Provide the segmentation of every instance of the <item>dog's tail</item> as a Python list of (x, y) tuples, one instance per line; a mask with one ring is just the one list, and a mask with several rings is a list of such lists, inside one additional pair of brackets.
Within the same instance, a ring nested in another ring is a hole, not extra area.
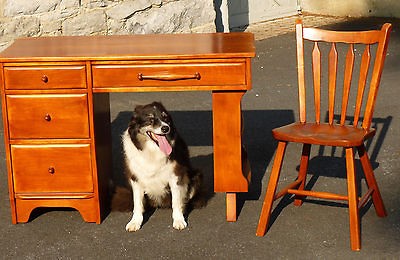
[(134, 210), (133, 209), (132, 190), (129, 188), (125, 187), (117, 186), (114, 191), (111, 202), (111, 210), (114, 211), (126, 212)]
[(196, 169), (192, 169), (194, 172), (191, 179), (192, 186), (191, 187), (189, 203), (190, 207), (196, 209), (202, 208), (206, 206), (208, 201), (208, 193), (204, 185), (203, 180), (203, 176), (201, 172)]

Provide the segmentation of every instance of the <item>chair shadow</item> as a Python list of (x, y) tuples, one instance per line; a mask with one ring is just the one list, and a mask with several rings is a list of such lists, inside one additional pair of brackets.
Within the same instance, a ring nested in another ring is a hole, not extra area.
[[(246, 148), (248, 159), (251, 169), (251, 179), (248, 192), (238, 194), (237, 205), (237, 216), (239, 216), (242, 208), (246, 200), (258, 200), (261, 194), (262, 181), (266, 168), (270, 162), (275, 151), (276, 144), (271, 135), (271, 130), (276, 127), (293, 122), (294, 115), (292, 110), (246, 110), (242, 112), (244, 128), (243, 137), (243, 144)], [(200, 149), (203, 147), (212, 147), (212, 111), (170, 111), (174, 123), (180, 134), (190, 148)], [(125, 111), (121, 111), (111, 123), (112, 141), (113, 167), (112, 181), (115, 186), (129, 188), (124, 172), (124, 167), (122, 149), (120, 136), (125, 130), (133, 112)], [(213, 157), (213, 153), (197, 155), (191, 157), (192, 165), (202, 172), (204, 181), (203, 194), (206, 203), (214, 196)], [(144, 217), (146, 222), (151, 216), (154, 211)], [(188, 214), (190, 214), (190, 208)]]
[[(306, 190), (312, 190), (320, 177), (346, 179), (346, 161), (344, 148), (332, 147), (319, 146), (317, 155), (310, 159), (307, 176), (311, 176), (308, 181), (305, 187)], [(376, 134), (374, 138), (369, 139), (366, 143), (366, 148), (369, 155), (372, 167), (375, 171), (379, 166), (379, 162), (376, 161), (378, 155), (391, 124), (393, 117), (389, 116), (384, 118), (373, 118), (372, 123), (372, 127), (376, 129)], [(294, 195), (287, 194), (281, 199), (273, 210), (271, 214), (269, 227), (271, 227), (284, 208), (294, 201)], [(323, 200), (317, 199), (305, 198), (302, 202), (310, 203), (332, 207), (347, 208), (347, 203), (341, 202)], [(355, 162), (355, 167), (358, 190), (358, 196), (362, 196), (362, 181), (365, 177), (363, 171), (360, 160), (356, 157)], [(373, 204), (371, 199), (363, 207), (360, 212), (360, 217), (362, 217), (370, 208)], [(296, 171), (299, 171), (299, 165), (296, 166)], [(352, 120), (352, 118), (348, 118), (348, 120)]]

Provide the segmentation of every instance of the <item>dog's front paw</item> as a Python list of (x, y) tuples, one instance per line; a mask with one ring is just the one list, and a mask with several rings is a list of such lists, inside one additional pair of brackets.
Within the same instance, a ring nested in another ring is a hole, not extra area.
[(133, 216), (129, 223), (127, 223), (126, 227), (126, 231), (130, 232), (134, 232), (140, 229), (143, 221), (143, 216)]
[(182, 218), (183, 219), (174, 219), (173, 222), (173, 227), (178, 230), (182, 230), (186, 228), (187, 226), (187, 225), (186, 221)]

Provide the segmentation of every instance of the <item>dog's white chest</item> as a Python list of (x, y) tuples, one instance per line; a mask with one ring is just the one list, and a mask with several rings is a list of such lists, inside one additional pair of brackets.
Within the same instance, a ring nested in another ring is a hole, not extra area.
[(126, 160), (128, 166), (130, 170), (135, 176), (138, 182), (144, 190), (145, 193), (153, 197), (163, 196), (167, 192), (166, 188), (171, 180), (178, 180), (174, 173), (175, 162), (169, 161), (164, 153), (160, 150), (158, 146), (152, 142), (146, 142), (142, 150), (138, 150), (134, 144), (133, 144), (127, 131), (123, 134), (122, 138)]

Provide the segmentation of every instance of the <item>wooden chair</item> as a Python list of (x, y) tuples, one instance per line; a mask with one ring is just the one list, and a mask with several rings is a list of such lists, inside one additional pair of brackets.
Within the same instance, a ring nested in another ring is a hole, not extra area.
[[(376, 130), (371, 128), (371, 123), (389, 39), (391, 24), (385, 23), (380, 30), (360, 31), (332, 31), (313, 28), (303, 28), (302, 23), (299, 19), (296, 23), (297, 55), (299, 107), (299, 121), (273, 130), (272, 135), (278, 142), (276, 153), (257, 229), (256, 236), (263, 236), (269, 223), (273, 201), (287, 194), (294, 194), (294, 205), (300, 206), (305, 198), (309, 196), (327, 200), (334, 200), (347, 201), (350, 221), (350, 241), (352, 250), (360, 250), (361, 246), (360, 235), (360, 210), (371, 198), (378, 216), (383, 217), (387, 215), (366, 149), (364, 141), (374, 136)], [(311, 145), (341, 147), (345, 150), (347, 185), (347, 195), (341, 195), (334, 193), (305, 190), (307, 170), (310, 157)], [(276, 193), (286, 147), (289, 142), (302, 143), (303, 145), (298, 175), (295, 181)], [(311, 56), (309, 60), (313, 63), (309, 73), (313, 79), (314, 107), (315, 121), (309, 122), (306, 113), (305, 50), (305, 43), (309, 44), (311, 41)], [(328, 84), (326, 93), (328, 102), (326, 107), (328, 115), (328, 123), (320, 122), (321, 108), (321, 78), (324, 65), (321, 61), (323, 56), (327, 58)], [(368, 190), (363, 197), (358, 198), (357, 178), (355, 170), (355, 151), (358, 151)], [(354, 77), (357, 82), (355, 90), (354, 104), (348, 106), (352, 80), (354, 71), (360, 71)], [(344, 67), (343, 82), (343, 87), (339, 92), (336, 88), (339, 67)], [(343, 66), (339, 66), (338, 50), (345, 43), (348, 48), (344, 55)], [(346, 122), (348, 108), (354, 107), (353, 122)], [(334, 122), (335, 106), (340, 110), (340, 122)], [(328, 53), (324, 56), (320, 45), (328, 43)], [(341, 102), (337, 107), (335, 103), (336, 93), (341, 93)], [(355, 45), (360, 56), (360, 62), (356, 63)], [(375, 59), (371, 67), (371, 60), (374, 55)], [(363, 102), (364, 91), (367, 95)], [(359, 64), (359, 70), (354, 69)], [(366, 87), (368, 81), (370, 86)]]

